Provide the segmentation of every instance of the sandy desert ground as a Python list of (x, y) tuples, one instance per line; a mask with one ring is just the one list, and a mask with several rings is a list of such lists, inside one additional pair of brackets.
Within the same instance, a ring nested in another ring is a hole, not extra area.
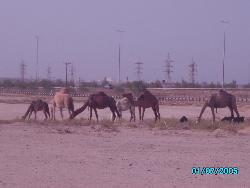
[[(166, 124), (165, 129), (153, 124), (153, 116), (150, 110), (146, 110), (146, 119), (144, 123), (130, 123), (125, 120), (112, 124), (108, 119), (111, 113), (107, 110), (99, 110), (100, 119), (105, 119), (98, 123), (94, 121), (90, 123), (86, 119), (88, 115), (88, 110), (81, 114), (76, 121), (61, 121), (57, 113), (57, 121), (43, 121), (43, 115), (39, 113), (39, 121), (21, 121), (20, 118), (24, 113), (28, 105), (19, 103), (15, 104), (0, 103), (0, 188), (68, 188), (125, 187), (129, 188), (162, 187), (185, 187), (189, 188), (202, 187), (250, 187), (250, 127), (248, 121), (243, 125), (225, 125), (220, 129), (220, 123), (216, 129), (199, 129), (192, 125), (182, 125), (171, 119), (176, 119), (184, 115), (193, 120), (197, 117), (200, 111), (201, 106), (160, 106), (160, 111), (163, 118), (162, 123)], [(191, 170), (193, 166), (200, 167), (239, 167), (239, 175), (192, 175)], [(238, 109), (243, 116), (250, 117), (250, 106), (242, 106)], [(205, 122), (209, 125), (212, 116), (208, 108), (204, 115)], [(218, 111), (217, 117), (221, 118), (229, 113), (228, 109)], [(129, 114), (125, 113), (123, 118), (128, 120)], [(69, 115), (64, 110), (65, 120)], [(77, 103), (75, 107), (79, 107), (82, 103)], [(231, 129), (224, 128), (227, 126)]]

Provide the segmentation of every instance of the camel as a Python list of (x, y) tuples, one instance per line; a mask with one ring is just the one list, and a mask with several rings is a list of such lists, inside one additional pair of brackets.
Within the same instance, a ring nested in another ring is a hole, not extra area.
[(135, 122), (135, 107), (133, 103), (126, 97), (124, 97), (122, 98), (116, 102), (116, 106), (118, 111), (119, 111), (121, 117), (122, 119), (122, 111), (124, 111), (129, 110), (130, 112), (130, 123), (132, 120), (132, 118)]
[(94, 94), (90, 95), (86, 103), (81, 107), (75, 111), (71, 114), (70, 119), (72, 119), (80, 113), (83, 112), (88, 106), (90, 109), (90, 116), (89, 120), (93, 119), (92, 118), (92, 109), (94, 109), (97, 121), (98, 121), (98, 118), (97, 109), (103, 109), (109, 107), (113, 115), (112, 119), (113, 123), (116, 117), (116, 113), (119, 118), (120, 118), (120, 113), (118, 112), (114, 98), (107, 95), (103, 92), (101, 92)]
[(66, 88), (62, 88), (59, 92), (56, 93), (53, 99), (52, 103), (53, 107), (51, 109), (52, 119), (55, 120), (55, 113), (56, 107), (59, 108), (61, 116), (62, 120), (63, 119), (63, 115), (62, 110), (63, 108), (67, 108), (68, 110), (69, 116), (74, 112), (74, 108), (73, 99), (68, 93), (67, 89)]
[(37, 112), (39, 111), (43, 111), (44, 115), (45, 115), (45, 119), (50, 118), (50, 115), (48, 103), (43, 101), (39, 99), (40, 100), (32, 101), (29, 107), (28, 108), (28, 109), (22, 118), (23, 119), (25, 120), (28, 115), (28, 118), (29, 120), (33, 112), (35, 113), (35, 121), (37, 118)]
[(231, 117), (234, 118), (234, 112), (233, 112), (234, 110), (238, 118), (240, 117), (239, 113), (237, 109), (236, 100), (235, 96), (229, 93), (222, 89), (218, 91), (220, 92), (211, 95), (208, 101), (206, 101), (202, 109), (198, 118), (197, 123), (200, 122), (202, 115), (204, 112), (206, 108), (206, 107), (210, 107), (211, 109), (212, 114), (213, 118), (213, 124), (215, 121), (215, 116), (214, 109), (221, 108), (229, 107), (231, 113)]
[(145, 110), (147, 108), (152, 108), (153, 111), (155, 116), (155, 121), (160, 120), (159, 105), (158, 99), (150, 92), (149, 91), (145, 89), (143, 93), (143, 94), (140, 95), (137, 101), (134, 101), (131, 93), (129, 94), (123, 94), (123, 96), (128, 98), (132, 103), (134, 106), (138, 106), (139, 110), (139, 119), (143, 122)]

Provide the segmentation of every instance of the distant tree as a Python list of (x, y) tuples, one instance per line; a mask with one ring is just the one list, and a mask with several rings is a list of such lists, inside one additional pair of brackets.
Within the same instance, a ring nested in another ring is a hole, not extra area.
[(124, 86), (120, 85), (116, 85), (114, 88), (114, 91), (120, 94), (124, 93), (125, 89), (124, 90)]
[(58, 79), (54, 82), (54, 86), (59, 87), (64, 87), (65, 86), (65, 82), (60, 79)]
[(39, 81), (38, 85), (40, 86), (38, 87), (42, 87), (46, 89), (47, 90), (49, 90), (53, 88), (54, 84), (52, 81), (43, 79), (44, 80)]
[(244, 84), (243, 87), (244, 88), (250, 88), (250, 83), (246, 83), (248, 84)]
[(13, 87), (16, 85), (13, 83), (14, 82), (9, 79), (6, 79), (1, 82), (1, 86), (3, 87), (10, 88), (8, 87)]
[(232, 82), (225, 84), (225, 87), (228, 88), (237, 88), (238, 86), (236, 80), (232, 80)]
[(141, 92), (146, 88), (146, 84), (142, 81), (136, 81), (128, 83), (128, 88), (133, 91), (133, 92), (137, 94)]
[(147, 87), (158, 88), (162, 88), (162, 85), (160, 81), (158, 79), (157, 81), (149, 83), (148, 85), (147, 83)]

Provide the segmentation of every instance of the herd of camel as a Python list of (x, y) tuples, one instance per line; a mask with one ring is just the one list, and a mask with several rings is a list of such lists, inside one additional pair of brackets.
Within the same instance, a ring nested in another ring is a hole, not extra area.
[[(78, 109), (74, 111), (74, 106), (73, 99), (66, 88), (62, 88), (59, 92), (56, 93), (52, 101), (52, 106), (50, 110), (48, 103), (40, 99), (32, 101), (27, 111), (23, 117), (23, 119), (29, 118), (34, 111), (35, 115), (35, 120), (38, 111), (44, 111), (45, 119), (50, 118), (55, 120), (55, 116), (56, 108), (60, 110), (61, 117), (63, 120), (63, 108), (68, 109), (69, 115), (69, 119), (73, 119), (87, 108), (89, 108), (90, 113), (89, 120), (93, 119), (92, 118), (92, 110), (94, 110), (96, 117), (98, 122), (98, 116), (97, 109), (111, 108), (112, 116), (112, 122), (117, 118), (115, 117), (122, 118), (122, 111), (130, 110), (130, 121), (135, 121), (135, 107), (138, 107), (139, 111), (139, 120), (143, 121), (145, 110), (147, 108), (152, 108), (155, 117), (155, 121), (160, 120), (159, 103), (158, 99), (150, 92), (146, 88), (143, 92), (136, 101), (131, 93), (124, 93), (122, 98), (117, 101), (112, 97), (107, 95), (103, 92), (100, 92), (90, 95), (84, 105)], [(237, 107), (236, 102), (235, 96), (221, 89), (216, 93), (212, 94), (209, 99), (205, 103), (203, 107), (197, 120), (197, 123), (200, 122), (202, 115), (207, 107), (211, 108), (213, 118), (213, 122), (215, 122), (215, 109), (217, 112), (217, 108), (223, 108), (228, 107), (232, 116), (223, 118), (225, 120), (235, 121), (237, 122), (244, 121), (244, 117), (240, 117)], [(237, 117), (234, 117), (234, 112), (236, 113)]]

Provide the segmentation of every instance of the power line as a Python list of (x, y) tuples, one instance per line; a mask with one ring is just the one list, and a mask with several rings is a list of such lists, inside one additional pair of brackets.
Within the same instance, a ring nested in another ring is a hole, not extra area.
[(141, 76), (143, 72), (142, 73), (143, 66), (142, 68), (143, 63), (141, 62), (135, 62), (136, 66), (136, 70), (137, 78), (138, 81), (141, 81)]
[(21, 80), (23, 83), (25, 81), (26, 67), (27, 66), (24, 62), (24, 60), (22, 60), (20, 66)]
[(36, 40), (36, 81), (40, 80), (39, 79), (39, 36), (35, 36)]
[(70, 63), (72, 62), (65, 62), (65, 76), (66, 88), (68, 85), (68, 65), (72, 64)]
[(75, 82), (74, 75), (74, 68), (72, 63), (70, 71), (71, 75), (71, 82), (74, 86), (74, 80)]
[[(224, 88), (225, 80), (225, 66), (226, 52), (226, 33), (224, 30), (223, 41), (223, 54), (222, 69), (222, 88)], [(225, 20), (221, 20), (221, 23), (225, 25), (230, 23), (230, 22)]]
[(121, 80), (121, 37), (123, 32), (126, 32), (122, 30), (116, 30), (116, 32), (118, 32), (120, 36), (118, 50), (118, 71), (119, 75), (117, 76), (119, 76), (118, 80), (120, 84)]
[(170, 58), (170, 53), (168, 53), (168, 56), (166, 61), (165, 62), (164, 71), (163, 71), (165, 74), (165, 79), (167, 84), (171, 84), (172, 82), (171, 73), (173, 72), (172, 67), (173, 69), (173, 65), (170, 63), (172, 63), (175, 61)]
[(48, 66), (47, 71), (47, 79), (50, 80), (51, 80), (51, 77), (52, 71), (50, 66)]
[(190, 65), (189, 64), (190, 70), (190, 80), (192, 84), (195, 84), (196, 81), (196, 77), (198, 73), (197, 68), (197, 64), (195, 62), (193, 58), (192, 57), (192, 61)]

